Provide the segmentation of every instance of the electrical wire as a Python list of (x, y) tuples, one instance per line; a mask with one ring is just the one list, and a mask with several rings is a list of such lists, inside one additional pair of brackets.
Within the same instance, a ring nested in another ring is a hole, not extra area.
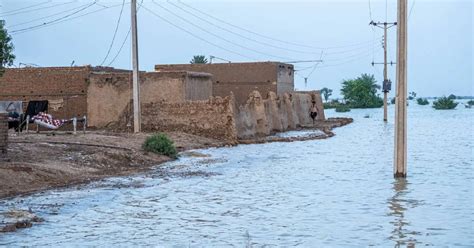
[(207, 40), (193, 33), (186, 29), (181, 27), (166, 19), (154, 12), (150, 9), (143, 5), (142, 7), (151, 14), (172, 26), (192, 36), (197, 39), (223, 50), (236, 55), (243, 57), (247, 59), (256, 60), (256, 59), (240, 53), (234, 51), (226, 48), (217, 44)]
[[(131, 32), (131, 24), (129, 28), (129, 29), (119, 49), (113, 58), (107, 65), (107, 66), (111, 66), (115, 61), (121, 53), (122, 50), (128, 39)], [(141, 0), (137, 9), (137, 13), (139, 12), (142, 6), (144, 0)]]
[(193, 26), (198, 29), (206, 33), (226, 42), (233, 45), (252, 52), (262, 55), (279, 59), (288, 60), (293, 60), (295, 59), (280, 56), (274, 55), (267, 53), (248, 47), (247, 47), (235, 42), (221, 36), (209, 31), (206, 29), (190, 21), (185, 18), (180, 16), (159, 4), (155, 2), (153, 2), (154, 4), (163, 9), (174, 16)]
[(55, 8), (61, 6), (62, 6), (76, 2), (77, 1), (69, 1), (71, 2), (67, 2), (54, 5), (50, 6), (43, 7), (34, 9), (27, 10), (14, 13), (4, 15), (0, 16), (3, 17), (15, 15), (21, 14), (28, 13), (35, 11), (44, 9)]
[(409, 20), (412, 14), (412, 12), (416, 2), (416, 0), (413, 0), (409, 13), (408, 18)]
[(93, 6), (98, 1), (96, 0), (93, 3), (89, 4), (82, 8), (72, 13), (61, 17), (56, 19), (49, 22), (45, 22), (45, 23), (33, 26), (27, 28), (19, 29), (11, 31), (12, 35), (13, 34), (20, 32), (29, 30), (33, 30), (39, 27), (53, 23), (58, 22), (67, 18), (71, 16), (81, 12)]
[(117, 5), (113, 5), (106, 7), (104, 7), (100, 9), (88, 12), (85, 13), (80, 15), (71, 17), (57, 22), (51, 23), (45, 23), (41, 26), (35, 29), (29, 30), (30, 29), (20, 32), (14, 34), (16, 35), (21, 34), (26, 32), (33, 31), (37, 29), (39, 29), (47, 27), (65, 22), (76, 19), (99, 12), (103, 11), (107, 9), (114, 8), (122, 5), (120, 4), (115, 4)]
[(372, 43), (372, 40), (348, 45), (341, 46), (319, 47), (302, 44), (286, 41), (268, 36), (262, 34), (242, 27), (236, 25), (228, 22), (222, 19), (218, 18), (198, 9), (183, 2), (179, 0), (177, 2), (185, 7), (190, 9), (203, 15), (207, 16), (212, 19), (225, 24), (232, 27), (252, 34), (266, 39), (275, 41), (289, 45), (293, 45), (294, 46), (310, 48), (322, 50), (335, 49), (350, 47), (358, 46), (362, 44)]
[[(290, 49), (286, 47), (279, 46), (266, 42), (258, 40), (248, 36), (244, 35), (219, 25), (195, 14), (192, 12), (181, 7), (170, 1), (168, 1), (168, 3), (179, 9), (184, 12), (194, 17), (215, 27), (242, 38), (265, 46), (274, 48), (290, 52), (306, 54), (320, 54), (320, 51), (298, 50), (294, 49)], [(342, 54), (351, 52), (359, 49), (361, 48), (355, 48), (357, 49), (351, 49), (346, 51), (342, 51), (330, 53), (327, 54)], [(153, 3), (156, 0), (152, 0)], [(363, 46), (362, 49), (364, 48)]]
[(19, 11), (35, 7), (43, 5), (51, 2), (51, 0), (48, 0), (48, 1), (32, 5), (13, 10), (0, 13), (0, 15), (8, 14), (10, 13)]
[(69, 9), (46, 16), (41, 17), (24, 22), (15, 24), (14, 25), (10, 25), (9, 28), (10, 28), (23, 25), (26, 24), (28, 24), (36, 21), (45, 19), (56, 16), (61, 15), (65, 13), (79, 9), (85, 6), (89, 5), (89, 3), (82, 5)]
[(112, 40), (110, 44), (106, 55), (100, 64), (101, 67), (105, 62), (110, 54), (112, 48), (115, 41), (115, 40), (118, 30), (122, 16), (125, 4), (125, 0), (123, 0), (122, 3), (122, 7), (121, 7), (118, 19), (116, 25), (113, 35)]

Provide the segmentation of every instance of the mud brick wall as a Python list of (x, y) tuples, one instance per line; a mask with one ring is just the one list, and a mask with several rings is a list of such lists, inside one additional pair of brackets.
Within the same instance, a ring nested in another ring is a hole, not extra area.
[(2, 77), (0, 77), (0, 100), (20, 101), (24, 101), (24, 108), (26, 108), (28, 102), (32, 100), (49, 100), (49, 107), (48, 111), (56, 118), (71, 118), (75, 116), (82, 116), (86, 114), (86, 87), (89, 73), (91, 69), (90, 67), (48, 67), (46, 68), (31, 68), (7, 69)]
[(248, 95), (254, 91), (258, 91), (265, 96), (270, 92), (275, 92), (278, 96), (287, 93), (291, 93), (294, 89), (294, 81), (293, 66), (289, 64), (285, 64), (277, 62), (257, 62), (253, 63), (228, 63), (206, 64), (182, 64), (160, 65), (155, 66), (155, 71), (184, 70), (209, 73), (213, 75), (213, 96), (219, 96), (223, 97), (228, 96), (233, 92), (237, 106), (245, 104)]
[(234, 116), (234, 103), (232, 97), (213, 97), (206, 101), (189, 101), (181, 103), (172, 103), (163, 101), (161, 102), (142, 104), (142, 127), (143, 131), (151, 132), (168, 131), (179, 131), (221, 140), (225, 140), (231, 142), (235, 142), (237, 138)]
[(0, 161), (4, 159), (6, 159), (7, 155), (8, 139), (8, 127), (7, 114), (4, 114), (0, 113)]
[(316, 101), (316, 107), (318, 110), (318, 115), (317, 120), (325, 120), (324, 110), (322, 100), (319, 91), (304, 93), (296, 93), (290, 94), (286, 93), (279, 97), (275, 93), (271, 92), (264, 99), (258, 91), (254, 91), (249, 96), (245, 105), (239, 106), (235, 112), (235, 116), (238, 138), (244, 139), (270, 135), (271, 133), (282, 132), (292, 130), (302, 127), (312, 127), (313, 121), (310, 117), (310, 110), (312, 105), (312, 101)]
[[(94, 127), (101, 128), (110, 127), (115, 128), (121, 122), (123, 113), (128, 111), (129, 105), (132, 98), (132, 79), (130, 73), (104, 73), (92, 73), (90, 77), (90, 82), (88, 85), (87, 93), (88, 124)], [(196, 73), (184, 71), (176, 71), (174, 72), (160, 72), (140, 73), (140, 92), (141, 104), (164, 101), (171, 103), (184, 102), (188, 100), (205, 100), (210, 98), (212, 93), (212, 86), (211, 75), (206, 73)]]

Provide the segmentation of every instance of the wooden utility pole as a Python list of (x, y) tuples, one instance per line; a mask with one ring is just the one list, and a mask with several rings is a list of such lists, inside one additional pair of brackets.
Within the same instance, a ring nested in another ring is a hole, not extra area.
[(394, 168), (394, 177), (406, 177), (407, 173), (407, 105), (406, 107), (407, 99), (407, 0), (398, 0), (398, 17), (397, 40), (397, 80), (396, 99), (395, 122), (395, 145)]
[(136, 0), (131, 0), (131, 18), (132, 40), (132, 53), (133, 75), (133, 106), (134, 132), (137, 133), (141, 131), (141, 117), (140, 94), (139, 74), (138, 51), (138, 46), (137, 27), (136, 4)]
[[(392, 23), (384, 22), (383, 23), (379, 22), (375, 22), (371, 21), (370, 24), (371, 25), (378, 27), (380, 27), (384, 29), (384, 46), (383, 44), (384, 52), (384, 63), (383, 61), (384, 69), (384, 79), (383, 83), (382, 88), (384, 95), (384, 101), (383, 99), (384, 107), (384, 114), (383, 118), (384, 122), (387, 122), (387, 110), (388, 102), (387, 104), (388, 98), (388, 93), (391, 89), (391, 82), (388, 78), (388, 67), (387, 69), (388, 63), (387, 52), (388, 48), (387, 45), (388, 39), (387, 34), (387, 30), (397, 24), (396, 22)], [(376, 64), (381, 64), (379, 63), (371, 62), (373, 67)], [(392, 65), (395, 63), (391, 62), (389, 63)]]

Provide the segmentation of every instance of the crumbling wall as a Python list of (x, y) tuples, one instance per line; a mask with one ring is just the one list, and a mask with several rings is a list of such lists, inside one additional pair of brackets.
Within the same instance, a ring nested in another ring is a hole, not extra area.
[(235, 115), (238, 138), (251, 138), (269, 135), (276, 132), (281, 132), (295, 129), (301, 127), (309, 127), (313, 125), (313, 121), (310, 117), (310, 111), (313, 101), (315, 101), (318, 112), (317, 120), (325, 120), (324, 110), (319, 92), (284, 94), (278, 98), (275, 93), (270, 92), (265, 100), (258, 91), (254, 91), (249, 96), (245, 105), (238, 107)]
[(151, 132), (164, 131), (179, 131), (193, 134), (211, 138), (233, 142), (237, 141), (237, 133), (235, 125), (234, 112), (234, 102), (232, 97), (227, 97), (223, 98), (217, 97), (213, 97), (206, 101), (188, 101), (179, 103), (175, 103), (164, 101), (142, 104), (142, 130)]
[(6, 159), (7, 157), (8, 137), (8, 123), (7, 114), (0, 113), (0, 161)]

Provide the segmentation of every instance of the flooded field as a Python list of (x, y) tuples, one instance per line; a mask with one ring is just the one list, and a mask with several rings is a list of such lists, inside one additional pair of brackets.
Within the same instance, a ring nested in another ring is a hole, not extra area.
[(11, 233), (0, 234), (0, 245), (63, 246), (122, 246), (143, 245), (173, 247), (207, 247), (211, 246), (262, 247), (287, 246), (319, 247), (324, 246), (471, 246), (474, 242), (474, 193), (473, 188), (474, 110), (459, 106), (454, 111), (436, 111), (428, 106), (419, 106), (412, 102), (409, 111), (408, 179), (395, 181), (392, 174), (393, 146), (393, 115), (387, 125), (381, 121), (382, 109), (356, 110), (342, 114), (327, 110), (327, 117), (345, 116), (354, 117), (354, 123), (335, 130), (336, 136), (330, 139), (287, 143), (274, 143), (201, 150), (185, 154), (179, 159), (146, 175), (111, 179), (89, 185), (54, 191), (0, 201), (0, 212), (12, 209), (30, 209), (46, 220), (30, 228)]

